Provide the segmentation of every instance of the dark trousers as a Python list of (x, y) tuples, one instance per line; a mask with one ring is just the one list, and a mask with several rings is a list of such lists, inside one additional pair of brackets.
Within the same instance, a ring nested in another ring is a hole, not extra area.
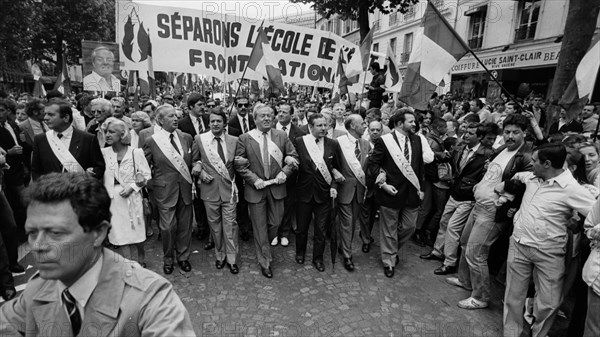
[[(4, 292), (4, 291), (16, 288), (14, 285), (14, 280), (12, 274), (9, 269), (7, 250), (5, 248), (5, 244), (4, 239), (0, 233), (0, 291)], [(7, 240), (10, 242), (15, 240)], [(4, 195), (0, 192), (0, 195)]]
[(291, 229), (297, 227), (296, 220), (296, 199), (295, 184), (286, 184), (287, 195), (284, 201), (284, 216), (281, 224), (278, 231), (278, 237), (282, 238), (284, 237), (288, 237)]
[(378, 206), (373, 195), (365, 199), (364, 203), (360, 205), (359, 221), (360, 225), (360, 237), (363, 244), (370, 244), (373, 240), (371, 234), (374, 224), (375, 218), (378, 208)]
[(7, 199), (13, 212), (14, 219), (16, 226), (16, 230), (13, 236), (7, 238), (7, 240), (15, 240), (19, 242), (25, 242), (26, 240), (25, 232), (24, 227), (26, 219), (26, 210), (24, 200), (25, 186), (21, 184), (22, 185), (15, 185), (5, 184), (4, 192)]
[(240, 234), (241, 233), (249, 233), (252, 229), (252, 225), (249, 214), (248, 209), (248, 204), (244, 197), (244, 182), (242, 178), (237, 175), (235, 180), (238, 190), (239, 195), (236, 212), (237, 212), (237, 221)]
[(4, 251), (6, 262), (11, 265), (16, 265), (18, 262), (18, 241), (16, 237), (16, 231), (17, 227), (15, 221), (12, 209), (3, 191), (0, 191), (0, 233), (5, 240), (5, 242), (1, 244), (6, 247), (0, 249)]
[(322, 262), (325, 245), (325, 234), (331, 226), (331, 222), (327, 223), (328, 214), (330, 213), (331, 205), (330, 201), (319, 203), (315, 202), (313, 198), (310, 203), (302, 202), (297, 203), (296, 218), (297, 225), (296, 244), (296, 256), (304, 257), (306, 252), (309, 226), (312, 218), (314, 218), (313, 256), (312, 260), (316, 262)]

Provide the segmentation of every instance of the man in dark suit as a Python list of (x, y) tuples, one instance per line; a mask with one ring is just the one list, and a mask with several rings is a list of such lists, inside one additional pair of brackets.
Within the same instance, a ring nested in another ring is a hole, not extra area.
[(203, 202), (205, 207), (208, 221), (215, 244), (216, 269), (222, 269), (227, 261), (231, 274), (237, 274), (239, 270), (237, 263), (237, 258), (239, 249), (238, 242), (238, 225), (236, 217), (236, 209), (238, 197), (235, 181), (234, 159), (236, 151), (238, 138), (224, 133), (224, 129), (227, 119), (224, 113), (219, 110), (215, 110), (210, 112), (209, 119), (210, 131), (195, 137), (192, 149), (194, 165), (192, 174), (199, 177), (199, 196)]
[[(189, 115), (178, 121), (178, 128), (182, 131), (190, 135), (194, 138), (195, 136), (209, 131), (209, 125), (208, 116), (205, 112), (206, 106), (206, 97), (198, 93), (192, 93), (188, 98), (187, 103), (189, 110)], [(208, 237), (208, 241), (204, 248), (207, 250), (214, 248), (214, 244), (210, 234), (210, 230), (207, 221), (205, 208), (202, 201), (198, 196), (193, 201), (194, 212), (197, 224), (197, 230), (196, 235), (198, 239), (203, 239), (204, 237)]]
[(41, 100), (35, 99), (26, 104), (26, 114), (28, 115), (28, 119), (21, 123), (19, 126), (24, 137), (26, 143), (30, 145), (32, 149), (33, 147), (34, 136), (46, 132), (49, 128), (43, 123), (44, 117), (44, 104)]
[(238, 141), (235, 164), (237, 172), (244, 178), (245, 184), (244, 197), (248, 203), (249, 213), (252, 224), (257, 255), (262, 274), (268, 278), (272, 278), (270, 242), (276, 238), (279, 227), (283, 218), (284, 206), (284, 199), (286, 195), (286, 185), (284, 184), (287, 179), (297, 167), (297, 154), (292, 144), (283, 131), (272, 129), (273, 110), (267, 106), (263, 106), (253, 113), (257, 123), (257, 128), (241, 135)]
[(229, 126), (237, 129), (244, 133), (256, 128), (253, 116), (249, 114), (250, 110), (250, 103), (247, 97), (238, 97), (236, 101), (237, 112), (235, 116), (231, 117), (228, 123)]
[(179, 266), (185, 272), (191, 271), (191, 266), (189, 262), (192, 224), (192, 179), (190, 171), (191, 165), (191, 149), (193, 141), (190, 135), (177, 129), (178, 122), (174, 107), (167, 104), (157, 107), (157, 118), (163, 128), (145, 141), (144, 148), (146, 158), (153, 171), (152, 179), (149, 183), (153, 188), (154, 198), (156, 198), (159, 215), (159, 226), (162, 238), (164, 258), (163, 270), (165, 274), (172, 274), (174, 260), (177, 260)]
[(352, 114), (345, 119), (344, 125), (348, 134), (337, 138), (343, 157), (340, 161), (341, 172), (344, 177), (345, 181), (339, 184), (337, 202), (340, 227), (339, 228), (340, 237), (339, 244), (344, 260), (344, 267), (349, 271), (354, 271), (354, 266), (352, 259), (352, 243), (353, 237), (356, 227), (360, 227), (360, 211), (366, 195), (366, 183), (364, 170), (369, 152), (371, 150), (369, 142), (361, 137), (364, 132), (366, 125), (362, 117), (357, 114)]
[[(278, 236), (273, 240), (272, 245), (280, 244), (286, 248), (289, 244), (288, 236), (291, 229), (296, 229), (296, 211), (295, 207), (296, 197), (296, 184), (297, 174), (295, 171), (286, 181), (286, 187), (287, 195), (284, 201), (284, 217), (278, 232)], [(305, 135), (299, 128), (291, 123), (291, 118), (294, 113), (294, 108), (288, 104), (282, 104), (277, 111), (277, 122), (274, 129), (284, 131), (294, 146), (296, 148), (296, 138)]]
[[(401, 108), (390, 120), (390, 125), (394, 125), (394, 131), (379, 138), (376, 142), (368, 161), (367, 172), (367, 187), (377, 189), (375, 193), (376, 200), (380, 207), (380, 234), (381, 256), (384, 267), (384, 272), (387, 277), (392, 277), (394, 273), (394, 268), (399, 259), (398, 252), (414, 232), (420, 203), (423, 197), (421, 187), (424, 175), (424, 164), (432, 162), (434, 155), (426, 141), (416, 134), (416, 122), (415, 115), (407, 108)], [(385, 173), (385, 179), (378, 179), (382, 169)]]
[(32, 157), (32, 176), (34, 180), (45, 174), (52, 172), (85, 172), (98, 179), (102, 179), (105, 168), (105, 164), (97, 138), (93, 135), (73, 128), (72, 123), (72, 110), (70, 104), (63, 100), (53, 99), (46, 104), (44, 122), (52, 130), (35, 136)]
[(320, 272), (324, 272), (323, 256), (325, 245), (325, 233), (332, 224), (327, 222), (327, 217), (331, 209), (331, 199), (337, 197), (336, 184), (344, 180), (339, 170), (340, 166), (339, 162), (342, 156), (339, 144), (335, 140), (327, 138), (327, 123), (325, 117), (320, 114), (314, 114), (309, 117), (310, 134), (296, 138), (298, 155), (300, 162), (296, 186), (297, 198), (298, 202), (296, 215), (297, 219), (296, 250), (296, 262), (300, 264), (304, 263), (307, 244), (309, 225), (314, 216), (314, 236), (312, 264)]

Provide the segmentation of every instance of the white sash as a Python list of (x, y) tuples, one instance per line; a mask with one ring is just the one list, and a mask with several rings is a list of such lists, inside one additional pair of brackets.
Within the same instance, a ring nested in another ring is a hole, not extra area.
[(392, 133), (389, 133), (382, 136), (381, 137), (389, 152), (394, 162), (408, 181), (415, 187), (420, 198), (422, 200), (424, 195), (421, 190), (419, 181), (410, 163), (406, 159), (403, 154), (403, 153), (398, 144), (394, 139)]
[(76, 173), (85, 171), (81, 165), (74, 157), (65, 146), (62, 142), (55, 134), (53, 130), (48, 130), (46, 134), (49, 144), (53, 152), (62, 165), (64, 171)]
[[(232, 191), (230, 201), (232, 203), (237, 201), (237, 189), (236, 185), (233, 181), (225, 164), (217, 152), (212, 149), (211, 143), (213, 139), (213, 132), (206, 132), (200, 135), (201, 143), (207, 156), (208, 161), (217, 172), (221, 176), (227, 181), (231, 183), (232, 187)], [(224, 134), (220, 141), (225, 141)], [(206, 165), (203, 162), (202, 165)]]
[[(330, 186), (332, 182), (332, 177), (327, 167), (322, 154), (319, 147), (315, 141), (315, 139), (311, 134), (303, 136), (303, 139), (309, 154), (312, 160), (323, 177)], [(321, 141), (325, 141), (323, 138)]]
[[(182, 175), (188, 183), (192, 184), (192, 180), (190, 172), (183, 158), (183, 156), (178, 153), (170, 142), (167, 138), (166, 134), (162, 133), (157, 133), (152, 136), (158, 146), (163, 153), (167, 158)], [(184, 149), (181, 149), (182, 152)]]
[[(267, 150), (270, 156), (276, 161), (280, 168), (283, 168), (283, 155), (281, 151), (278, 146), (274, 143), (270, 137), (267, 140), (268, 149)], [(260, 145), (262, 141), (261, 137), (263, 133), (257, 129), (252, 130), (247, 133)]]
[(351, 170), (361, 185), (366, 186), (365, 175), (362, 166), (360, 162), (356, 157), (355, 153), (355, 149), (356, 143), (351, 141), (348, 135), (340, 137), (337, 139), (340, 145), (341, 149), (348, 164)]

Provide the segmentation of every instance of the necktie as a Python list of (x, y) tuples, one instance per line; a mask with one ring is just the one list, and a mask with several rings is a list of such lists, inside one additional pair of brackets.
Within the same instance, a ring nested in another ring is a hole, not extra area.
[(356, 157), (360, 162), (360, 154), (359, 141), (357, 140), (355, 144), (355, 145), (354, 153)]
[(265, 132), (263, 132), (263, 148), (262, 150), (264, 173), (266, 179), (269, 179), (270, 167), (269, 162), (268, 143), (267, 138), (268, 134)]
[(75, 302), (75, 300), (68, 290), (69, 289), (65, 289), (62, 294), (62, 298), (64, 302), (71, 324), (72, 329), (73, 331), (73, 335), (76, 336), (80, 331), (82, 322), (80, 313)]
[(409, 142), (408, 137), (408, 136), (405, 137), (404, 151), (404, 155), (406, 159), (406, 160), (410, 162)]
[(248, 132), (248, 128), (246, 120), (246, 117), (243, 117), (243, 127), (242, 125), (243, 131), (242, 129), (243, 133), (244, 133)]
[(198, 133), (200, 134), (204, 133), (204, 128), (202, 123), (202, 119), (199, 117), (197, 117), (198, 125)]
[(287, 128), (288, 127), (284, 126), (283, 125), (282, 130), (287, 133), (288, 132), (286, 132)]
[(181, 155), (181, 153), (179, 149), (174, 140), (174, 135), (172, 134), (170, 134), (169, 139), (170, 137), (170, 142), (177, 152), (177, 153)]
[(57, 136), (59, 139), (62, 139), (63, 135), (62, 133), (58, 133)]
[(469, 155), (472, 150), (467, 147), (466, 146), (464, 152), (463, 150), (463, 155), (460, 162), (459, 167), (461, 171), (463, 170), (467, 163)]
[(223, 162), (226, 163), (226, 161), (223, 149), (221, 142), (221, 138), (219, 137), (215, 137), (215, 139), (217, 142), (217, 151)]

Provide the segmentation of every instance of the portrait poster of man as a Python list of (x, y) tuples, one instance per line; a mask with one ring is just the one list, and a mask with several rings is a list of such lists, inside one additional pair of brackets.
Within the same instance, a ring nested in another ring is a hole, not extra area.
[(84, 91), (101, 92), (117, 92), (121, 91), (119, 53), (118, 44), (110, 42), (86, 41), (82, 40), (83, 76), (83, 87)]

